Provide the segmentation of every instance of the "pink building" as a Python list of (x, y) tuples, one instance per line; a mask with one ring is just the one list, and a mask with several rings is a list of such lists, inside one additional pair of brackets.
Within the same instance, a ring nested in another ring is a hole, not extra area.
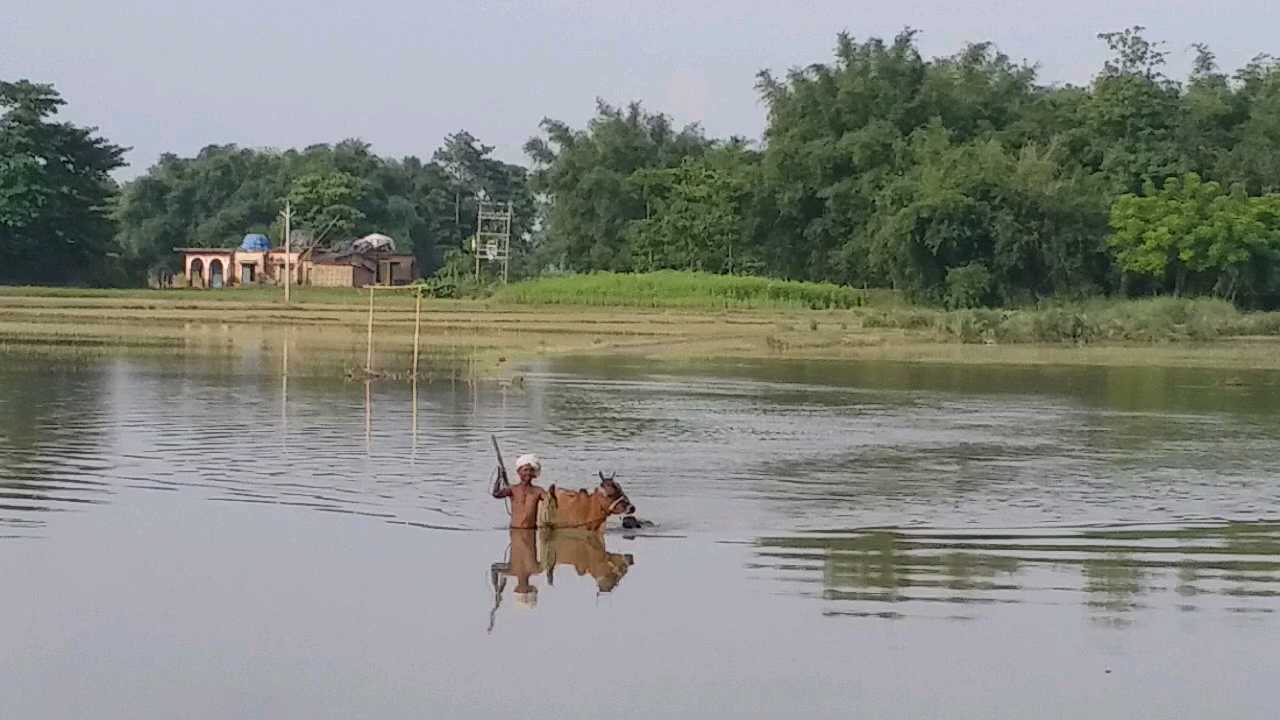
[[(313, 252), (310, 248), (288, 253), (290, 282), (296, 285), (312, 285), (334, 287), (363, 287), (370, 284), (393, 285), (412, 283), (418, 276), (416, 260), (412, 254), (397, 252), (393, 238), (374, 233), (352, 241), (345, 249)], [(197, 288), (214, 288), (262, 284), (284, 285), (286, 252), (281, 248), (273, 248), (265, 234), (249, 233), (238, 248), (174, 248), (183, 258), (183, 286)]]
[[(250, 250), (227, 248), (175, 248), (183, 257), (183, 272), (188, 287), (199, 288), (213, 288), (260, 284), (284, 284), (285, 253), (284, 249)], [(302, 257), (305, 253), (293, 250), (289, 255), (290, 272), (293, 284), (301, 284), (305, 276)]]

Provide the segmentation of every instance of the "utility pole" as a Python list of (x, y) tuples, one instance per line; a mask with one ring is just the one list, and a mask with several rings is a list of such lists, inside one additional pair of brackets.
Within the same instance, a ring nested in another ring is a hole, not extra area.
[(503, 239), (503, 254), (504, 258), (503, 265), (503, 285), (507, 284), (509, 280), (510, 245), (511, 223), (513, 216), (513, 209), (512, 202), (508, 201), (506, 205), (506, 218), (507, 222), (505, 236)]
[(284, 241), (285, 257), (284, 268), (285, 272), (284, 301), (287, 306), (290, 302), (291, 268), (290, 248), (291, 226), (292, 211), (290, 202), (286, 198), (286, 209), (281, 213), (284, 223)]

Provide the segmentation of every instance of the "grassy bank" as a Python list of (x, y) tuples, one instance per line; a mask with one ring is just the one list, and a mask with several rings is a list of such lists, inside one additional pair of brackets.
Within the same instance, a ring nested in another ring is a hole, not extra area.
[[(426, 312), (434, 317), (450, 312), (486, 316), (555, 317), (560, 325), (577, 323), (598, 326), (602, 316), (623, 324), (637, 312), (693, 316), (710, 313), (743, 320), (783, 316), (780, 332), (836, 323), (841, 330), (877, 333), (900, 331), (921, 340), (994, 345), (1207, 342), (1242, 336), (1280, 337), (1280, 312), (1242, 312), (1223, 300), (1190, 298), (1100, 299), (1016, 309), (945, 310), (907, 304), (890, 291), (867, 291), (833, 285), (671, 271), (638, 274), (602, 273), (544, 278), (512, 284), (478, 300), (426, 300)], [(290, 307), (285, 308), (280, 288), (262, 287), (209, 290), (94, 289), (0, 286), (0, 319), (18, 314), (33, 322), (43, 315), (52, 320), (110, 314), (123, 321), (171, 316), (175, 319), (217, 319), (224, 322), (265, 321), (274, 318), (300, 323), (361, 323), (369, 297), (365, 291), (347, 288), (294, 288)], [(412, 292), (379, 292), (376, 306), (402, 313), (413, 306)]]
[[(787, 281), (745, 276), (726, 276), (692, 272), (662, 271), (642, 274), (602, 273), (549, 277), (514, 283), (472, 301), (496, 305), (547, 305), (705, 310), (745, 309), (804, 310), (853, 309), (875, 304), (887, 304), (891, 291), (865, 291), (831, 284)], [(239, 287), (214, 290), (180, 289), (94, 289), (35, 287), (0, 287), (0, 298), (177, 300), (219, 302), (282, 303), (284, 291), (276, 287)], [(294, 303), (348, 305), (367, 301), (367, 293), (351, 288), (294, 287), (291, 296)], [(379, 302), (410, 302), (411, 292), (380, 294)]]
[(1157, 343), (1187, 341), (1204, 342), (1239, 336), (1280, 336), (1280, 313), (1243, 313), (1223, 300), (1184, 298), (1118, 299), (1100, 298), (1076, 303), (1051, 303), (1037, 307), (1017, 309), (985, 309), (950, 311), (902, 303), (891, 291), (867, 291), (834, 285), (668, 271), (640, 274), (600, 273), (537, 279), (498, 290), (490, 300), (499, 305), (535, 305), (702, 310), (848, 310), (844, 327), (905, 330), (942, 341), (1007, 345), (1033, 343)]
[(1217, 299), (1153, 298), (1132, 300), (1097, 299), (1079, 303), (1053, 304), (1033, 309), (944, 311), (924, 308), (901, 307), (869, 311), (863, 317), (863, 327), (930, 331), (941, 337), (964, 343), (1002, 344), (1045, 343), (1058, 344), (1205, 342), (1240, 336), (1280, 336), (1280, 312), (1242, 313), (1229, 303)]
[[(652, 276), (591, 276), (550, 279), (515, 285), (486, 300), (426, 300), (423, 304), (421, 341), (423, 352), (438, 357), (482, 358), (482, 373), (502, 372), (524, 360), (557, 355), (619, 355), (661, 358), (746, 358), (874, 360), (947, 363), (1148, 365), (1280, 368), (1280, 313), (1241, 313), (1225, 302), (1193, 299), (1101, 300), (1028, 309), (947, 311), (906, 305), (890, 296), (836, 295), (800, 283), (776, 285), (747, 278), (709, 287), (686, 283), (701, 276), (656, 273)], [(330, 366), (364, 367), (368, 294), (346, 289), (301, 288), (290, 306), (283, 306), (278, 288), (208, 290), (91, 290), (0, 288), (0, 352), (100, 354), (128, 351), (199, 355), (239, 353), (288, 338), (299, 358), (326, 356)], [(409, 293), (382, 293), (376, 297), (375, 367), (403, 371), (413, 338), (414, 304)], [(600, 296), (579, 293), (601, 282)]]
[(571, 305), (712, 310), (731, 309), (797, 309), (826, 310), (859, 308), (872, 304), (873, 297), (866, 291), (832, 284), (789, 281), (746, 276), (727, 276), (694, 272), (659, 271), (639, 274), (601, 272), (588, 274), (541, 278), (514, 284), (498, 290), (491, 299), (501, 304)]

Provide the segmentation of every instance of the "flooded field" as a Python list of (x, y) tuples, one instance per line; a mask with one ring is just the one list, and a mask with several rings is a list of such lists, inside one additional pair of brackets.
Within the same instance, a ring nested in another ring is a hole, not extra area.
[[(612, 358), (548, 361), (529, 368), (520, 384), (358, 382), (297, 367), (286, 381), (270, 348), (258, 355), (97, 356), (72, 363), (0, 355), (0, 704), (0, 718), (523, 717), (1271, 718), (1280, 656), (1280, 373), (1260, 370), (985, 366), (821, 361), (665, 362)], [(508, 459), (530, 450), (544, 456), (544, 485), (589, 486), (598, 471), (615, 472), (650, 529), (608, 531), (603, 541), (508, 532), (504, 507), (486, 494), (494, 466), (489, 433), (498, 434)]]

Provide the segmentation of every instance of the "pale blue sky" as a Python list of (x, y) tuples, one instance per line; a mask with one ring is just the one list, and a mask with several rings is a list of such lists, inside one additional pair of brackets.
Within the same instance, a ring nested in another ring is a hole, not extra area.
[(457, 2), (373, 0), (337, 4), (286, 0), (227, 0), (199, 3), (164, 0), (7, 0), (0, 26), (0, 77), (54, 82), (71, 103), (65, 115), (73, 121), (98, 125), (112, 141), (133, 147), (125, 177), (141, 172), (166, 150), (188, 155), (211, 143), (288, 147), (358, 136), (372, 143), (379, 154), (429, 156), (446, 133), (464, 128), (496, 147), (501, 159), (524, 162), (520, 147), (547, 114), (579, 126), (591, 116), (597, 95), (619, 104), (635, 98), (684, 122), (700, 121), (710, 135), (760, 137), (765, 115), (753, 89), (754, 72), (830, 60), (836, 32), (845, 28), (858, 38), (892, 35), (907, 24), (922, 30), (921, 47), (927, 55), (951, 54), (968, 41), (992, 40), (1012, 57), (1040, 62), (1044, 81), (1087, 82), (1106, 54), (1095, 33), (1143, 23), (1151, 38), (1168, 40), (1173, 72), (1180, 76), (1189, 64), (1191, 42), (1208, 42), (1231, 70), (1260, 52), (1280, 53), (1280, 5), (1274, 0), (1158, 0), (1048, 2), (905, 0), (883, 2), (708, 0), (630, 2), (553, 0)]

